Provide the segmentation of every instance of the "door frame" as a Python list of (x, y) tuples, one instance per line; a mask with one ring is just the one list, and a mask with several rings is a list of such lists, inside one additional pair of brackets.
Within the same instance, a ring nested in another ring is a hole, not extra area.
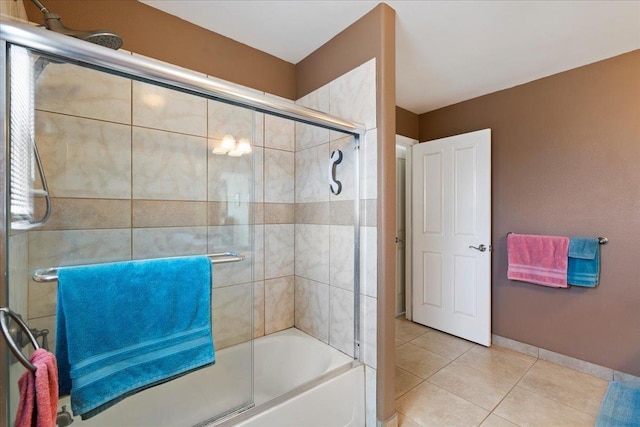
[(406, 148), (405, 198), (406, 205), (405, 208), (405, 299), (405, 318), (412, 321), (412, 296), (413, 292), (412, 273), (412, 211), (412, 178), (412, 146), (418, 144), (419, 140), (396, 134), (396, 146), (402, 146)]

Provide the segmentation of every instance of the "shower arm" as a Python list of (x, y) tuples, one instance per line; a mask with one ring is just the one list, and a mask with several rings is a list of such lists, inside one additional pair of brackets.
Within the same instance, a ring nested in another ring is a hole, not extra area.
[(38, 0), (31, 0), (40, 10), (43, 14), (45, 14), (52, 13)]

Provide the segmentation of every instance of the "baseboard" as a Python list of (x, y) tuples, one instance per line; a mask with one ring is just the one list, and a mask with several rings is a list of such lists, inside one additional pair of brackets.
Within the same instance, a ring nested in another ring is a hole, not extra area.
[(625, 373), (603, 366), (541, 348), (504, 337), (498, 335), (492, 334), (492, 342), (497, 345), (525, 354), (581, 372), (610, 381), (614, 380), (619, 381), (640, 380), (640, 377)]

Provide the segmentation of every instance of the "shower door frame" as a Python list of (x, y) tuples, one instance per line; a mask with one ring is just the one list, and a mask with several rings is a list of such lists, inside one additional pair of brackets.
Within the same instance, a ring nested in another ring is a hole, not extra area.
[[(355, 160), (354, 165), (354, 351), (354, 359), (361, 360), (360, 343), (360, 203), (359, 150), (365, 134), (364, 124), (348, 121), (315, 110), (300, 106), (291, 101), (255, 93), (220, 81), (212, 80), (185, 69), (148, 58), (133, 56), (26, 24), (4, 20), (0, 26), (0, 64), (6, 75), (0, 80), (0, 119), (2, 126), (0, 137), (0, 190), (4, 196), (0, 204), (0, 282), (0, 307), (8, 303), (8, 267), (7, 252), (9, 219), (7, 213), (9, 192), (7, 171), (9, 142), (9, 124), (8, 67), (8, 50), (11, 45), (21, 46), (35, 52), (67, 62), (132, 79), (162, 86), (167, 88), (250, 109), (260, 112), (348, 134), (354, 137)], [(8, 420), (8, 390), (9, 366), (6, 349), (0, 353), (0, 385), (0, 420)]]

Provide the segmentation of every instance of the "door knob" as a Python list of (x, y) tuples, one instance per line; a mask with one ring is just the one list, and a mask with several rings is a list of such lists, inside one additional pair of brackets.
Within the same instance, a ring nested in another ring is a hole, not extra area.
[(480, 244), (479, 247), (471, 246), (468, 247), (477, 250), (481, 252), (483, 252), (487, 250), (487, 248), (484, 244)]

